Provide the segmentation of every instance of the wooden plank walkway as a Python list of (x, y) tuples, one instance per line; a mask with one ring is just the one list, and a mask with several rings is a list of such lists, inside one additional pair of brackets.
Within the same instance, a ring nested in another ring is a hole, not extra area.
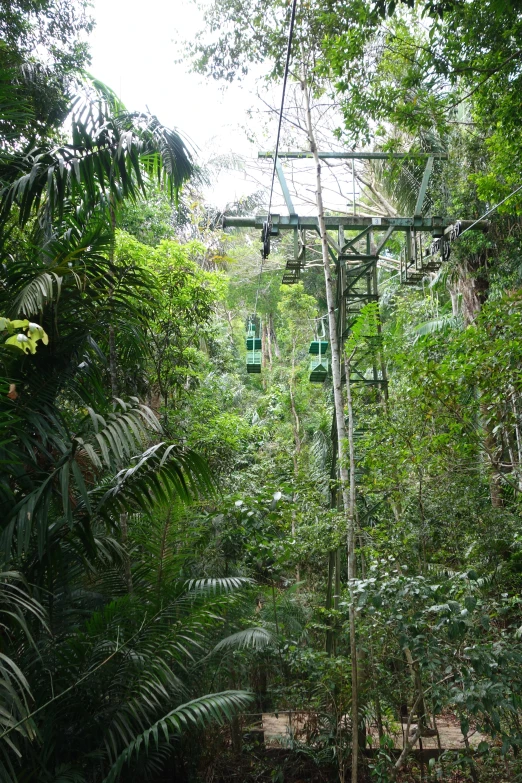
[[(307, 741), (317, 728), (317, 717), (314, 713), (300, 712), (284, 713), (263, 713), (261, 727), (264, 734), (265, 745), (273, 747), (284, 747), (291, 737), (301, 741)], [(450, 717), (441, 717), (437, 719), (441, 750), (465, 750), (465, 741), (461, 731), (459, 721)], [(403, 750), (406, 726), (397, 722), (390, 727), (388, 734), (393, 737), (395, 749)], [(437, 737), (422, 737), (422, 749), (439, 750)], [(468, 738), (471, 748), (476, 748), (480, 742), (488, 738), (476, 731), (469, 734)], [(370, 732), (373, 747), (378, 747), (378, 733), (376, 727), (371, 727)], [(416, 724), (412, 724), (410, 728), (412, 734), (416, 728)], [(419, 749), (418, 741), (414, 748)]]

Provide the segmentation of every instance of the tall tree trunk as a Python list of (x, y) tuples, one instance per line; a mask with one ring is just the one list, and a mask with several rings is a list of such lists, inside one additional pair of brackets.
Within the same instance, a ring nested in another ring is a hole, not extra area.
[(500, 469), (501, 454), (495, 433), (493, 424), (489, 419), (489, 413), (485, 404), (480, 402), (480, 416), (482, 420), (482, 429), (484, 433), (483, 440), (484, 449), (486, 454), (486, 459), (488, 463), (487, 467), (489, 475), (489, 483), (491, 503), (494, 508), (502, 508), (503, 502), (501, 487), (499, 482), (501, 470)]
[(281, 355), (277, 340), (277, 336), (275, 330), (273, 319), (273, 315), (271, 312), (268, 317), (268, 325), (271, 341), (273, 345), (275, 357), (279, 359)]
[(517, 459), (516, 457), (518, 484), (518, 488), (522, 493), (522, 441), (519, 424), (519, 420), (516, 402), (516, 395), (515, 390), (512, 386), (510, 389), (510, 398), (514, 424), (514, 429), (515, 441), (517, 449)]
[(261, 326), (260, 334), (261, 340), (262, 362), (262, 366), (263, 370), (266, 366), (267, 360), (267, 349), (266, 344), (265, 327), (264, 322)]
[(351, 361), (353, 357), (353, 352), (350, 357), (345, 357), (345, 367), (348, 425), (349, 474), (349, 519), (352, 523), (348, 525), (347, 532), (348, 570), (348, 580), (354, 579), (356, 575), (355, 554), (355, 521), (356, 493), (355, 470), (354, 425), (353, 408), (351, 390)]
[(484, 293), (484, 285), (479, 285), (477, 279), (470, 274), (469, 269), (461, 269), (461, 275), (459, 279), (459, 291), (462, 296), (462, 313), (465, 326), (471, 325), (480, 311), (482, 303), (485, 298)]
[(354, 598), (352, 586), (356, 577), (355, 536), (356, 508), (356, 479), (355, 474), (356, 468), (354, 434), (354, 419), (351, 389), (351, 362), (355, 352), (348, 357), (344, 357), (348, 423), (349, 471), (350, 475), (349, 498), (349, 513), (347, 531), (348, 572), (348, 581), (351, 597), (349, 619), (349, 627), (351, 658), (351, 674), (352, 690), (355, 686), (354, 696), (352, 694), (352, 732), (358, 736), (358, 746), (364, 742), (365, 732), (360, 731), (358, 714), (359, 690), (359, 660), (361, 651), (357, 651), (356, 636)]
[[(340, 587), (340, 549), (338, 546), (337, 549), (330, 552), (329, 557), (328, 577), (326, 603), (326, 610), (332, 609), (337, 610), (338, 606), (338, 598)], [(337, 433), (335, 420), (335, 416), (332, 425), (331, 437), (332, 447), (332, 457), (330, 469), (330, 508), (338, 510), (338, 494), (336, 485), (337, 481)], [(330, 655), (335, 655), (335, 638), (334, 629), (330, 627), (327, 632), (326, 637), (326, 652)], [(330, 619), (329, 624), (331, 626), (331, 621)]]
[(455, 319), (459, 313), (459, 295), (458, 291), (454, 288), (450, 286), (449, 291), (452, 308), (452, 315)]
[[(484, 253), (479, 253), (466, 261), (459, 269), (460, 274), (458, 286), (462, 297), (462, 314), (465, 327), (471, 325), (475, 320), (488, 296), (489, 290), (489, 280), (486, 270), (486, 259)], [(481, 402), (479, 406), (483, 432), (483, 445), (486, 456), (491, 503), (494, 508), (499, 508), (503, 506), (503, 501), (501, 489), (499, 482), (500, 470), (498, 455), (498, 445), (486, 406)]]
[[(294, 469), (294, 479), (297, 486), (299, 474), (299, 458), (301, 450), (300, 425), (299, 417), (295, 405), (295, 363), (296, 343), (295, 339), (292, 349), (292, 361), (290, 381), (289, 387), (294, 441), (293, 465)], [(296, 523), (295, 525), (296, 515), (295, 506), (292, 507), (292, 537), (295, 541), (296, 533)], [(299, 563), (296, 564), (296, 583), (300, 583), (300, 570)], [(295, 504), (296, 494), (293, 492), (292, 497), (293, 504)]]
[[(321, 167), (312, 120), (310, 101), (310, 93), (305, 70), (305, 59), (303, 55), (301, 86), (304, 95), (307, 133), (311, 151), (313, 155), (316, 174), (316, 199), (323, 265), (324, 269), (330, 345), (331, 350), (334, 402), (337, 431), (340, 485), (347, 526), (347, 541), (355, 541), (355, 517), (350, 495), (350, 479), (346, 465), (344, 452), (346, 441), (346, 430), (342, 395), (340, 350), (336, 324), (334, 291), (331, 273), (322, 192)], [(358, 716), (357, 693), (357, 653), (355, 643), (355, 635), (350, 631), (350, 646), (352, 677), (352, 783), (357, 783), (358, 775)], [(353, 569), (355, 565), (354, 552), (349, 549), (348, 558), (350, 578), (355, 576)], [(355, 609), (352, 596), (350, 603), (350, 629), (355, 628)]]
[(235, 347), (234, 332), (232, 316), (232, 312), (227, 309), (225, 309), (225, 313), (226, 315), (229, 328), (229, 331), (230, 343), (233, 349)]
[(266, 339), (267, 355), (270, 369), (272, 369), (272, 354), (271, 335), (268, 321), (264, 326), (265, 330)]
[[(333, 607), (334, 583), (334, 578), (336, 559), (336, 550), (329, 551), (328, 564), (327, 589), (326, 596), (326, 603), (325, 607), (329, 612)], [(325, 647), (327, 655), (333, 655), (334, 636), (333, 629), (329, 627), (326, 634)], [(328, 625), (331, 626), (331, 621), (328, 619)]]

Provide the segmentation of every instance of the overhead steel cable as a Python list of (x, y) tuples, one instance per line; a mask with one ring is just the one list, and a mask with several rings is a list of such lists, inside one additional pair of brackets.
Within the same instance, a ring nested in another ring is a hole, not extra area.
[(513, 191), (501, 201), (487, 211), (479, 218), (469, 226), (460, 233), (458, 234), (457, 238), (458, 238), (471, 229), (486, 217), (497, 209), (508, 200), (522, 189), (522, 184)]
[(264, 224), (262, 237), (263, 241), (263, 247), (261, 253), (261, 259), (258, 284), (256, 295), (254, 311), (254, 317), (257, 313), (257, 307), (263, 268), (263, 261), (268, 257), (270, 250), (271, 214), (271, 210), (275, 178), (282, 122), (285, 100), (286, 89), (288, 78), (290, 60), (297, 5), (297, 0), (293, 0), (287, 44), (286, 56), (279, 116), (273, 167), (271, 181), (267, 220)]
[(268, 219), (270, 220), (271, 209), (276, 170), (277, 161), (281, 130), (285, 99), (286, 87), (288, 78), (291, 49), (296, 12), (297, 4), (297, 0), (293, 0), (288, 38), (287, 49), (283, 82), (281, 101), (279, 116), (273, 169), (272, 174), (270, 194), (268, 210)]

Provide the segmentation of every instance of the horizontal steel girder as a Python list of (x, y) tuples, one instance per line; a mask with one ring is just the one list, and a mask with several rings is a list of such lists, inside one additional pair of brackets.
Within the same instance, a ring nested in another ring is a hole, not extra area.
[[(414, 227), (416, 231), (434, 232), (438, 230), (443, 231), (456, 221), (449, 218), (429, 217), (385, 217), (377, 218), (349, 215), (351, 216), (325, 216), (326, 230), (338, 230), (340, 226), (347, 230), (362, 230), (368, 226), (377, 231), (392, 227), (397, 231), (405, 231)], [(282, 230), (297, 228), (319, 231), (318, 218), (313, 216), (307, 216), (301, 217), (296, 215), (286, 216), (272, 215), (272, 224)], [(225, 216), (223, 218), (223, 228), (256, 228), (261, 230), (267, 219), (267, 215), (246, 216)], [(473, 226), (474, 230), (486, 231), (489, 226), (489, 221), (479, 221)], [(460, 222), (462, 230), (471, 227), (473, 221), (464, 220)]]
[[(423, 152), (407, 153), (367, 152), (346, 151), (342, 152), (318, 152), (319, 159), (356, 159), (365, 160), (369, 159), (388, 160), (407, 159), (414, 160), (431, 158), (441, 160), (446, 160), (449, 156), (445, 153)], [(296, 151), (278, 152), (278, 159), (313, 159), (313, 153), (309, 151)], [(258, 158), (266, 158), (273, 159), (274, 153), (270, 151), (260, 152), (258, 154)]]

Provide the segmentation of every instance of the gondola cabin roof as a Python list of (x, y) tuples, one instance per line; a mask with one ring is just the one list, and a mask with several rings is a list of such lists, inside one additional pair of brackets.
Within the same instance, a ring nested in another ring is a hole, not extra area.
[(311, 342), (309, 349), (309, 354), (316, 355), (323, 355), (327, 352), (329, 343), (326, 341), (320, 341), (316, 340)]
[(248, 351), (257, 350), (261, 350), (262, 346), (262, 342), (261, 338), (256, 338), (253, 336), (247, 336), (246, 343), (246, 347)]

